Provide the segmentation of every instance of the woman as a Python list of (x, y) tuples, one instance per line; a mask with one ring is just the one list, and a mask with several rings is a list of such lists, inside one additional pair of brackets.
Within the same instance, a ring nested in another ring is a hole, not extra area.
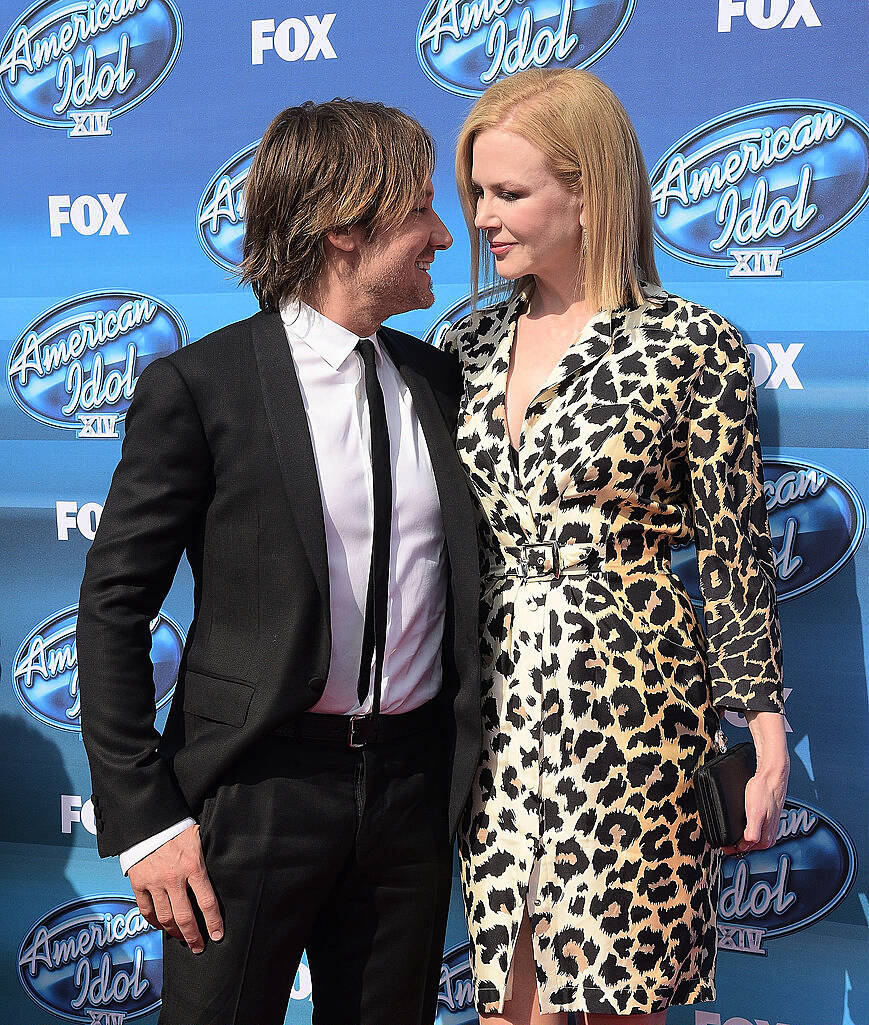
[[(461, 131), (456, 162), (458, 185), (470, 232), (475, 290), (482, 251), (513, 289), (508, 300), (458, 321), (444, 341), (460, 358), (466, 380), (457, 442), (479, 503), (484, 577), (482, 623), (484, 749), (459, 844), (477, 1005), (483, 1023), (564, 1025), (571, 1009), (591, 1025), (620, 1021), (662, 1025), (668, 1006), (713, 999), (719, 856), (702, 837), (691, 779), (696, 766), (715, 754), (720, 712), (736, 708), (747, 716), (758, 752), (758, 769), (747, 790), (748, 823), (738, 851), (772, 846), (786, 789), (788, 762), (782, 714), (780, 643), (752, 380), (745, 348), (736, 330), (718, 315), (661, 290), (653, 261), (650, 186), (630, 119), (609, 89), (588, 72), (530, 70), (494, 84), (475, 106)], [(696, 541), (707, 635), (668, 559), (671, 545)]]

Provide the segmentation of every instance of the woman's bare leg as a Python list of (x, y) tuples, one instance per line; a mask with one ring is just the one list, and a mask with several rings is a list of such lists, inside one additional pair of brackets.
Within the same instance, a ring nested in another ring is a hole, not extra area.
[(567, 1025), (567, 1012), (558, 1012), (542, 1014), (539, 1009), (535, 968), (531, 939), (531, 931), (527, 911), (525, 911), (514, 951), (512, 966), (512, 997), (505, 1002), (502, 1014), (481, 1014), (479, 1018), (481, 1025)]
[[(506, 1001), (502, 1014), (479, 1014), (480, 1025), (567, 1025), (568, 1019), (566, 1012), (540, 1013), (535, 969), (528, 916), (525, 911), (515, 947), (512, 966), (512, 996)], [(576, 1013), (578, 1025), (665, 1025), (666, 1011), (647, 1014), (635, 1014), (631, 1015)]]

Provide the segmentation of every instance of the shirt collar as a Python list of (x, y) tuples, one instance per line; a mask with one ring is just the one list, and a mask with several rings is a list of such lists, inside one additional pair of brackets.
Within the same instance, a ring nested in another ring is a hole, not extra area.
[[(295, 342), (302, 342), (311, 348), (333, 369), (337, 371), (356, 347), (360, 337), (326, 317), (309, 305), (301, 301), (289, 303), (281, 308), (280, 315), (291, 344)], [(373, 342), (378, 357), (382, 358), (379, 341), (375, 332), (370, 338)]]

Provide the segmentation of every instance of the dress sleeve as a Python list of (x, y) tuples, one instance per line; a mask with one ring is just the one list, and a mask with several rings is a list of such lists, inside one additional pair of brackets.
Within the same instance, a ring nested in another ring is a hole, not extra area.
[(696, 546), (708, 644), (708, 660), (713, 702), (718, 708), (783, 712), (781, 637), (776, 605), (775, 572), (765, 499), (754, 386), (748, 353), (737, 331), (725, 321), (697, 377), (689, 409), (688, 456)]

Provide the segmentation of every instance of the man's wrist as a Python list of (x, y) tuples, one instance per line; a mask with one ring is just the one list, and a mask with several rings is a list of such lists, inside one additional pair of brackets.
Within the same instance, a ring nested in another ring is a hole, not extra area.
[(195, 824), (195, 819), (187, 817), (138, 843), (119, 854), (119, 864), (125, 876), (130, 870), (137, 863), (177, 836), (190, 826)]

